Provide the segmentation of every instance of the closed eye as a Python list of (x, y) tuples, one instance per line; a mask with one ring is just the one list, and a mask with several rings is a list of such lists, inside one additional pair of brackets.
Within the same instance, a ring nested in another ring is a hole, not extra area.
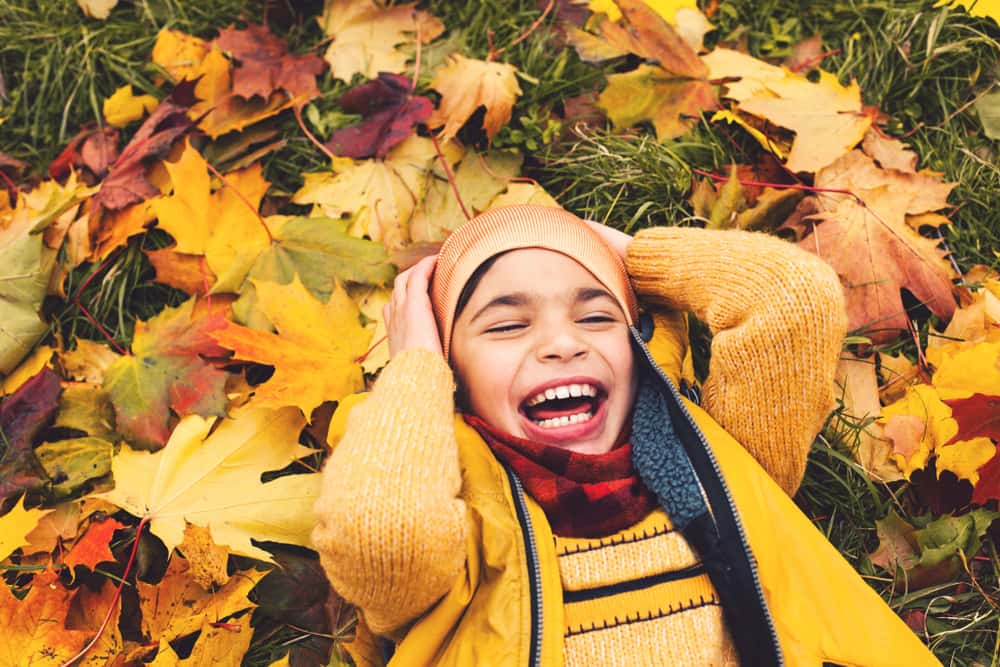
[(521, 324), (505, 324), (486, 329), (484, 333), (503, 333), (515, 331), (523, 328), (527, 325)]
[(618, 320), (616, 318), (606, 315), (593, 315), (577, 320), (581, 323), (591, 324), (604, 323), (615, 322)]

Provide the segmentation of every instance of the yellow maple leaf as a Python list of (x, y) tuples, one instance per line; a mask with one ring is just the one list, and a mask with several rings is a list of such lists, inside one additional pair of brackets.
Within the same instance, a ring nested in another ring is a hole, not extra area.
[(313, 452), (296, 441), (305, 421), (298, 409), (268, 410), (250, 403), (234, 411), (231, 418), (203, 418), (193, 414), (181, 419), (164, 448), (154, 453), (138, 451), (124, 444), (111, 461), (115, 489), (96, 495), (138, 517), (148, 518), (150, 531), (162, 540), (169, 552), (182, 542), (187, 523), (208, 527), (216, 544), (227, 546), (231, 552), (271, 562), (269, 553), (251, 544), (251, 538), (307, 546), (314, 521), (311, 509), (319, 490), (319, 473), (285, 476), (266, 483), (259, 481), (262, 473), (284, 468), (293, 461)]
[(977, 437), (967, 440), (959, 441), (940, 447), (937, 451), (936, 471), (939, 478), (942, 471), (948, 470), (954, 473), (961, 479), (967, 479), (974, 486), (978, 483), (979, 479), (978, 469), (987, 463), (996, 454), (996, 446), (989, 437)]
[[(0, 516), (0, 561), (4, 560), (15, 550), (27, 544), (26, 537), (51, 510), (31, 509), (24, 509), (24, 495), (7, 514)], [(7, 586), (0, 586), (1, 589)]]
[[(217, 622), (236, 613), (257, 607), (247, 597), (256, 584), (268, 572), (250, 569), (236, 573), (228, 582), (215, 591), (204, 589), (192, 576), (191, 558), (182, 558), (175, 552), (161, 581), (154, 585), (137, 580), (136, 587), (141, 613), (143, 634), (153, 641), (171, 641), (198, 631), (204, 622)], [(201, 664), (216, 664), (209, 662)]]
[[(372, 159), (354, 163), (336, 173), (305, 173), (303, 186), (292, 198), (293, 203), (314, 205), (313, 215), (337, 218), (349, 216), (353, 221), (349, 234), (359, 237), (366, 236), (386, 246), (390, 251), (398, 249), (411, 241), (410, 220), (417, 205), (423, 198), (427, 187), (428, 173), (438, 157), (431, 140), (413, 135), (391, 150), (384, 160)], [(441, 146), (446, 159), (456, 161), (462, 154), (462, 148), (450, 142)]]
[(121, 128), (142, 118), (145, 114), (150, 113), (158, 106), (159, 101), (151, 95), (134, 95), (131, 84), (127, 84), (119, 88), (109, 97), (104, 100), (102, 108), (104, 117), (108, 124), (114, 127)]
[(423, 10), (416, 10), (413, 2), (384, 7), (370, 0), (326, 0), (323, 13), (318, 19), (322, 30), (333, 39), (325, 54), (333, 77), (349, 82), (355, 74), (361, 74), (367, 78), (375, 78), (379, 72), (402, 73), (405, 69), (408, 56), (400, 47), (415, 44), (419, 35), (421, 43), (428, 43), (443, 32), (444, 26), (440, 20)]
[(973, 344), (955, 342), (935, 347), (929, 347), (926, 352), (928, 361), (936, 368), (931, 380), (943, 399), (967, 398), (977, 393), (992, 396), (1000, 395), (1000, 329), (995, 329), (986, 338)]
[(205, 161), (197, 150), (187, 144), (178, 161), (165, 163), (174, 187), (173, 195), (158, 200), (153, 206), (160, 227), (172, 235), (177, 244), (171, 250), (187, 255), (203, 256), (216, 280), (211, 289), (216, 292), (236, 292), (257, 256), (270, 245), (270, 239), (256, 211), (269, 184), (262, 176), (261, 164), (256, 163), (240, 171), (226, 175), (227, 184), (213, 192)]
[(371, 344), (377, 346), (369, 351), (360, 365), (365, 373), (374, 374), (389, 362), (389, 350), (388, 341), (383, 339), (387, 334), (387, 328), (383, 316), (383, 306), (389, 302), (392, 292), (392, 288), (364, 285), (358, 285), (350, 287), (348, 292), (358, 305), (360, 311), (368, 321), (366, 327), (371, 333)]
[(438, 107), (427, 122), (429, 127), (444, 126), (440, 133), (441, 140), (451, 140), (465, 123), (481, 105), (487, 109), (481, 125), (490, 140), (510, 119), (513, 105), (522, 92), (516, 78), (517, 69), (509, 64), (470, 59), (458, 54), (452, 54), (447, 65), (439, 69), (430, 85), (441, 94), (442, 98)]
[(688, 131), (699, 120), (701, 112), (717, 108), (717, 101), (714, 87), (705, 80), (675, 77), (659, 67), (641, 64), (636, 70), (608, 75), (608, 85), (600, 94), (598, 103), (616, 127), (627, 128), (646, 120), (652, 121), (657, 138), (661, 140), (678, 137)]
[(894, 460), (907, 478), (916, 470), (926, 467), (930, 454), (950, 441), (958, 432), (958, 424), (952, 417), (952, 409), (943, 402), (933, 386), (920, 384), (909, 388), (902, 399), (882, 409), (881, 421), (885, 426), (885, 433), (892, 440)]
[(993, 19), (996, 23), (1000, 24), (1000, 0), (940, 0), (933, 6), (936, 8), (948, 5), (947, 6), (953, 9), (959, 7), (963, 7), (972, 17), (988, 17)]
[[(701, 49), (705, 33), (712, 29), (712, 25), (699, 9), (696, 0), (647, 0), (643, 2), (658, 15), (675, 27), (683, 39), (693, 48), (697, 50)], [(586, 4), (589, 10), (597, 14), (604, 14), (610, 21), (615, 22), (621, 20), (622, 14), (616, 0), (574, 0), (574, 4)]]
[(152, 50), (151, 57), (152, 62), (164, 69), (174, 82), (184, 79), (194, 80), (200, 73), (201, 63), (211, 48), (208, 42), (200, 38), (190, 35), (178, 30), (163, 28), (158, 34)]
[(276, 368), (273, 376), (257, 388), (254, 401), (257, 405), (274, 407), (297, 406), (307, 416), (324, 401), (336, 401), (364, 387), (362, 372), (358, 360), (368, 349), (372, 331), (361, 326), (358, 307), (340, 284), (336, 283), (328, 301), (324, 305), (304, 287), (297, 274), (288, 285), (253, 280), (260, 308), (277, 330), (278, 334), (250, 329), (228, 321), (226, 327), (211, 334), (220, 345), (235, 352), (235, 359), (272, 365)]

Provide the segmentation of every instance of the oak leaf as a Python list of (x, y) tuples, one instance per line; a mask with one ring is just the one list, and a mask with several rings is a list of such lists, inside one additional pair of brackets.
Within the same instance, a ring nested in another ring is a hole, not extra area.
[(370, 157), (384, 158), (389, 150), (411, 135), (415, 125), (424, 121), (432, 114), (433, 106), (428, 98), (412, 95), (411, 81), (400, 75), (382, 72), (377, 79), (360, 85), (346, 92), (339, 100), (339, 105), (348, 112), (361, 114), (365, 120), (359, 124), (334, 131), (325, 145), (335, 154), (356, 159)]
[[(292, 203), (314, 205), (312, 215), (338, 218), (346, 216), (351, 221), (350, 234), (357, 237), (367, 237), (384, 245), (390, 252), (403, 247), (411, 241), (410, 220), (417, 205), (423, 199), (427, 186), (428, 174), (437, 157), (432, 141), (418, 136), (411, 136), (389, 152), (384, 160), (368, 160), (353, 164), (338, 173), (306, 173), (302, 187), (292, 198)], [(446, 159), (456, 160), (455, 154), (462, 155), (462, 149), (452, 142), (441, 146)]]
[(117, 128), (121, 128), (141, 118), (155, 109), (160, 102), (152, 95), (135, 95), (130, 84), (126, 84), (115, 91), (110, 97), (105, 99), (102, 106), (103, 115), (108, 124)]
[(441, 94), (441, 102), (428, 121), (430, 127), (443, 126), (440, 135), (441, 140), (447, 141), (452, 139), (480, 106), (485, 107), (481, 128), (485, 131), (487, 138), (491, 140), (510, 119), (513, 105), (522, 92), (517, 82), (516, 68), (508, 64), (470, 59), (454, 53), (446, 66), (438, 70), (430, 86)]
[(348, 82), (358, 73), (369, 79), (375, 78), (380, 72), (401, 73), (405, 69), (408, 56), (401, 47), (416, 44), (418, 39), (427, 44), (443, 32), (445, 26), (439, 19), (422, 10), (417, 10), (413, 2), (383, 7), (370, 0), (326, 0), (323, 13), (319, 18), (321, 29), (333, 39), (324, 56), (330, 66), (331, 76)]
[(3, 456), (0, 460), (0, 502), (16, 494), (39, 491), (49, 484), (49, 479), (33, 450), (34, 440), (39, 433), (52, 419), (56, 413), (61, 390), (58, 377), (50, 368), (45, 368), (0, 403), (0, 432), (3, 436)]
[(326, 303), (316, 300), (297, 276), (289, 285), (266, 282), (253, 282), (260, 308), (279, 333), (257, 331), (231, 323), (210, 335), (222, 346), (235, 352), (234, 359), (272, 365), (275, 369), (273, 376), (258, 387), (253, 401), (258, 405), (272, 407), (296, 406), (306, 415), (325, 401), (335, 401), (364, 387), (362, 372), (358, 360), (366, 351), (372, 334), (360, 324), (358, 307), (338, 283)]
[[(17, 549), (29, 545), (28, 536), (36, 529), (43, 518), (50, 514), (50, 510), (24, 509), (24, 495), (18, 502), (5, 514), (0, 517), (0, 561), (4, 560)], [(6, 589), (6, 584), (0, 587)], [(0, 627), (9, 627), (1, 624)]]
[(160, 582), (154, 585), (138, 581), (136, 586), (142, 618), (142, 634), (153, 641), (171, 641), (198, 631), (204, 622), (219, 622), (235, 614), (257, 606), (246, 597), (259, 580), (264, 577), (266, 571), (248, 570), (240, 572), (217, 591), (206, 590), (192, 578), (190, 561), (175, 554), (170, 559), (166, 572)]
[(311, 509), (319, 490), (319, 474), (287, 475), (266, 483), (260, 482), (262, 473), (281, 469), (314, 451), (299, 444), (297, 438), (305, 420), (297, 409), (267, 410), (251, 403), (234, 411), (232, 418), (204, 418), (191, 414), (178, 423), (165, 447), (154, 453), (138, 451), (124, 444), (111, 463), (115, 489), (95, 496), (117, 505), (134, 516), (149, 519), (150, 531), (162, 540), (169, 552), (182, 543), (187, 522), (209, 528), (214, 542), (235, 553), (271, 562), (269, 553), (253, 545), (250, 538), (307, 546), (314, 521)]
[(173, 185), (173, 195), (158, 200), (152, 205), (158, 219), (158, 226), (168, 232), (176, 241), (171, 251), (182, 255), (204, 256), (208, 268), (215, 277), (212, 290), (216, 292), (236, 292), (258, 255), (268, 247), (270, 238), (257, 210), (269, 184), (262, 176), (260, 163), (226, 176), (226, 183), (213, 193), (206, 163), (199, 152), (187, 144), (177, 161), (164, 163)]
[(257, 96), (267, 99), (276, 91), (283, 90), (296, 100), (296, 104), (303, 104), (320, 93), (315, 80), (327, 65), (315, 54), (289, 54), (286, 40), (273, 34), (266, 25), (249, 23), (245, 29), (226, 28), (221, 30), (215, 44), (236, 58), (240, 64), (233, 72), (232, 93), (247, 99)]
[(942, 319), (950, 319), (955, 307), (951, 281), (955, 274), (937, 240), (922, 237), (906, 224), (905, 213), (909, 208), (927, 205), (913, 203), (925, 197), (912, 188), (884, 181), (860, 188), (855, 185), (855, 171), (850, 165), (859, 164), (864, 171), (872, 161), (856, 151), (817, 173), (815, 183), (817, 187), (835, 189), (850, 188), (853, 194), (823, 193), (818, 197), (823, 211), (810, 218), (817, 223), (813, 231), (798, 242), (800, 246), (819, 255), (837, 271), (845, 288), (850, 329), (861, 330), (876, 342), (890, 342), (909, 326), (909, 318), (903, 304), (900, 292), (904, 287)]
[[(35, 576), (27, 594), (21, 601), (13, 595), (7, 585), (0, 586), (0, 626), (5, 630), (0, 644), (0, 665), (13, 667), (24, 665), (65, 665), (93, 637), (95, 628), (75, 628), (67, 621), (74, 599), (83, 596), (87, 598), (91, 618), (103, 618), (115, 588), (108, 582), (98, 595), (84, 595), (84, 589), (69, 590), (60, 583), (56, 571), (46, 571)], [(99, 643), (75, 664), (88, 667), (101, 667), (112, 663), (124, 646), (118, 627), (119, 611), (115, 611)]]
[(211, 333), (224, 327), (225, 318), (221, 312), (201, 314), (195, 312), (193, 299), (175, 308), (166, 308), (149, 321), (136, 323), (131, 355), (120, 357), (107, 371), (104, 384), (115, 410), (117, 431), (139, 446), (157, 449), (165, 443), (170, 433), (170, 409), (180, 416), (189, 414), (222, 415), (226, 406), (225, 387), (226, 373), (211, 366), (201, 356), (218, 357), (225, 355), (225, 350), (216, 344)]
[(104, 180), (95, 198), (96, 203), (107, 209), (116, 210), (159, 194), (159, 190), (150, 183), (146, 176), (146, 172), (151, 163), (166, 156), (175, 142), (193, 127), (186, 113), (195, 101), (193, 83), (182, 83), (176, 87), (169, 97), (163, 100), (138, 129), (110, 169), (110, 173)]

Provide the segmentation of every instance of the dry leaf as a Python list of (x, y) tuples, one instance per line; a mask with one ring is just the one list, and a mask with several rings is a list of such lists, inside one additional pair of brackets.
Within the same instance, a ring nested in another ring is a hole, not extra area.
[(861, 146), (862, 150), (884, 169), (892, 169), (906, 173), (916, 173), (917, 155), (907, 145), (900, 141), (884, 134), (872, 126), (865, 134)]
[(67, 378), (93, 384), (102, 384), (107, 370), (121, 355), (111, 349), (107, 344), (79, 338), (75, 338), (75, 349), (61, 351), (58, 355), (63, 372)]
[[(836, 372), (836, 383), (840, 391), (840, 400), (844, 403), (844, 414), (858, 426), (881, 416), (881, 406), (879, 400), (874, 358), (864, 359), (846, 351), (841, 357)], [(854, 457), (872, 478), (887, 482), (902, 479), (899, 467), (889, 459), (892, 452), (891, 443), (881, 424), (876, 421), (870, 421), (857, 434), (858, 440), (856, 445), (852, 444)]]
[(151, 53), (151, 59), (153, 63), (163, 68), (175, 82), (185, 79), (193, 80), (199, 76), (201, 63), (211, 48), (208, 42), (197, 37), (175, 30), (164, 28), (158, 34)]
[(442, 98), (438, 107), (428, 121), (429, 128), (444, 125), (439, 135), (442, 142), (452, 139), (481, 105), (486, 110), (481, 127), (485, 132), (488, 139), (492, 139), (502, 127), (509, 122), (513, 105), (522, 92), (516, 78), (516, 68), (508, 64), (470, 59), (454, 53), (446, 66), (439, 69), (430, 86), (441, 94)]
[[(0, 517), (0, 561), (4, 560), (17, 549), (29, 544), (27, 537), (32, 531), (36, 529), (40, 521), (49, 514), (51, 510), (29, 509), (24, 508), (24, 496), (22, 496), (9, 512)], [(0, 588), (6, 589), (7, 585), (0, 585)], [(0, 627), (10, 627), (4, 625), (0, 622)]]
[(211, 591), (218, 586), (224, 586), (231, 578), (227, 569), (229, 553), (227, 549), (216, 544), (212, 541), (210, 529), (194, 524), (188, 523), (185, 528), (183, 542), (177, 547), (183, 554), (189, 566), (190, 576), (203, 588), (207, 591)]
[(121, 128), (140, 119), (145, 115), (152, 112), (158, 105), (159, 101), (151, 95), (134, 95), (131, 85), (128, 84), (119, 88), (108, 98), (104, 100), (102, 109), (104, 117), (108, 124), (114, 127)]
[(77, 0), (77, 3), (86, 17), (100, 20), (104, 20), (108, 18), (112, 9), (118, 4), (118, 0)]
[(234, 411), (231, 419), (202, 418), (194, 415), (181, 419), (164, 448), (155, 453), (136, 451), (124, 444), (112, 462), (115, 489), (95, 496), (107, 500), (137, 517), (150, 518), (150, 531), (164, 542), (169, 552), (182, 543), (186, 522), (209, 527), (214, 543), (228, 547), (231, 552), (271, 562), (269, 553), (251, 544), (251, 539), (309, 546), (309, 534), (315, 522), (311, 509), (319, 490), (319, 474), (287, 475), (263, 484), (259, 479), (262, 473), (281, 469), (314, 451), (298, 444), (297, 437), (305, 421), (298, 409), (266, 410), (250, 404)]

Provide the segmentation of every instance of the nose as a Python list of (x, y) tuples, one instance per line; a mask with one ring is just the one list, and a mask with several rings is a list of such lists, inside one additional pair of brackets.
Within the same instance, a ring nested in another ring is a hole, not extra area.
[(536, 353), (539, 361), (550, 362), (568, 361), (574, 359), (585, 357), (589, 349), (586, 343), (577, 336), (571, 327), (554, 325), (543, 328), (539, 331), (536, 346)]

